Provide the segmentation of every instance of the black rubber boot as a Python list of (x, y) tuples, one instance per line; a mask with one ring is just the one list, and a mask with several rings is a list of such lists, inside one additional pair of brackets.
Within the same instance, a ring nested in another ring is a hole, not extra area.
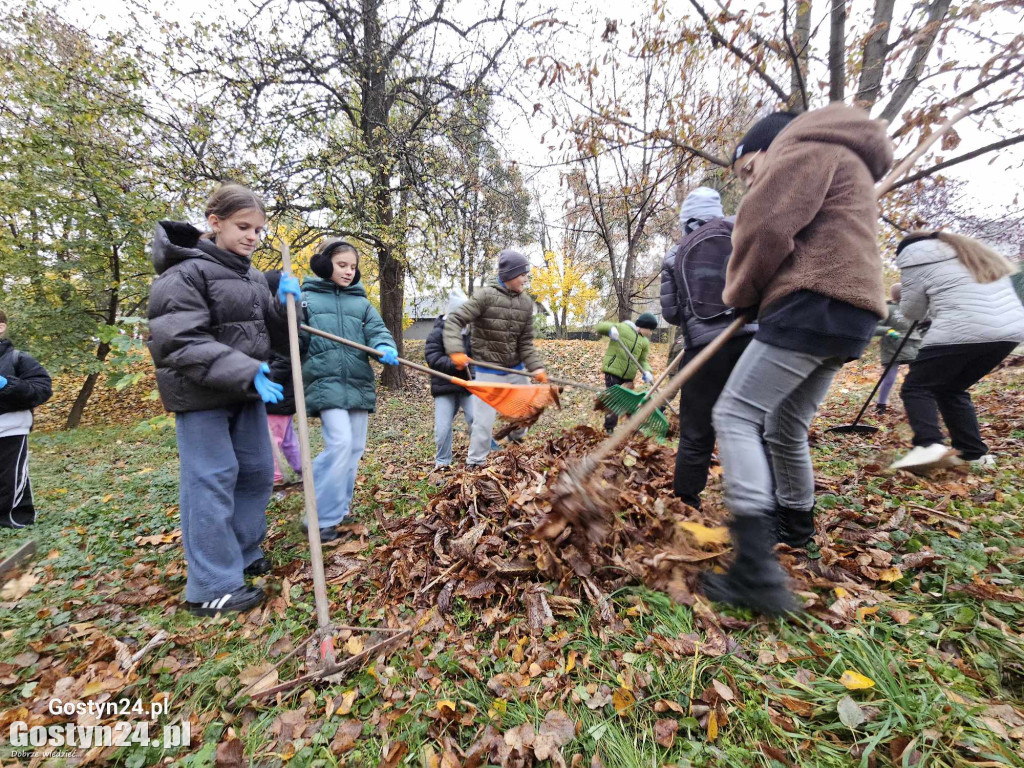
[(802, 511), (778, 506), (775, 511), (777, 518), (777, 529), (778, 541), (794, 548), (806, 548), (811, 541), (815, 531), (814, 524), (814, 507), (806, 511)]
[(730, 521), (729, 525), (734, 547), (735, 558), (729, 570), (724, 574), (702, 573), (700, 583), (702, 591), (710, 600), (749, 608), (760, 614), (776, 615), (799, 610), (800, 604), (788, 588), (786, 573), (779, 563), (773, 551), (775, 536), (773, 517), (769, 515)]

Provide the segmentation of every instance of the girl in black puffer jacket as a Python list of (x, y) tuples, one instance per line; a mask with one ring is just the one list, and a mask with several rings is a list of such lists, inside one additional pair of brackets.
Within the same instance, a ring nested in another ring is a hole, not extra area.
[(272, 490), (273, 461), (264, 402), (278, 402), (283, 388), (269, 379), (271, 345), (287, 351), (286, 317), (280, 304), (285, 294), (300, 295), (296, 279), (284, 276), (275, 302), (263, 275), (249, 263), (266, 223), (265, 205), (253, 192), (237, 184), (221, 185), (207, 203), (206, 214), (212, 233), (207, 235), (186, 223), (160, 222), (156, 229), (151, 255), (158, 275), (152, 286), (148, 311), (151, 336), (148, 345), (156, 366), (158, 388), (165, 408), (175, 413), (180, 466), (180, 508), (183, 544), (188, 567), (185, 597), (189, 610), (200, 615), (247, 610), (263, 602), (263, 590), (245, 585), (244, 577), (266, 573), (271, 568), (260, 547), (266, 532), (265, 507)]

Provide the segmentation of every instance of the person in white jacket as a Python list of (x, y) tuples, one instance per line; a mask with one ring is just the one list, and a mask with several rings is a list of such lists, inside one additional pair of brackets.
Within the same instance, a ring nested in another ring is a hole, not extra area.
[[(908, 320), (931, 320), (917, 359), (911, 364), (900, 394), (913, 432), (913, 450), (894, 463), (891, 468), (921, 471), (955, 464), (962, 459), (985, 467), (995, 464), (981, 435), (975, 411), (968, 389), (1001, 363), (1024, 338), (1024, 309), (1008, 277), (1016, 271), (1010, 262), (977, 240), (947, 232), (915, 232), (905, 238), (897, 249), (897, 264), (901, 271), (902, 295), (899, 309)], [(946, 446), (939, 422), (940, 413), (950, 435), (951, 449)]]

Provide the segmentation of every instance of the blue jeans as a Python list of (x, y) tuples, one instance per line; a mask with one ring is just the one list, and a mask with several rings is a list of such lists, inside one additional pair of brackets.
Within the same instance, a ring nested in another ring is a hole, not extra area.
[(353, 497), (358, 465), (366, 446), (369, 411), (364, 410), (326, 409), (320, 413), (325, 448), (313, 462), (313, 470), (319, 526), (323, 528), (334, 527), (348, 515)]
[(473, 403), (474, 397), (468, 392), (439, 395), (434, 398), (435, 411), (434, 438), (436, 447), (435, 466), (449, 466), (452, 461), (452, 445), (454, 421), (459, 409), (461, 408), (468, 426), (471, 431), (473, 422)]
[(179, 496), (182, 538), (187, 564), (186, 601), (207, 602), (244, 586), (243, 569), (263, 555), (260, 546), (266, 534), (266, 505), (272, 492), (274, 464), (265, 408), (263, 402), (251, 402), (224, 408), (176, 414), (176, 429), (180, 466)]
[(882, 379), (879, 387), (877, 399), (877, 404), (882, 405), (887, 405), (891, 391), (897, 379), (900, 365), (898, 364), (892, 366)]
[[(818, 356), (769, 345), (754, 339), (742, 354), (713, 410), (713, 423), (718, 440), (726, 503), (735, 518), (772, 514), (777, 504), (793, 510), (806, 511), (814, 506), (814, 480), (808, 441), (809, 426), (841, 365), (839, 358)], [(768, 456), (762, 447), (762, 440), (768, 451)]]

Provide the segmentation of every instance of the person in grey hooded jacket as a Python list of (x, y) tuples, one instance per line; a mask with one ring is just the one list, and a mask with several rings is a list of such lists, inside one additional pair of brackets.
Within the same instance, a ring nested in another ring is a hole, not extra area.
[[(1006, 259), (974, 239), (946, 232), (915, 232), (902, 241), (897, 250), (897, 264), (901, 270), (902, 296), (899, 309), (908, 320), (932, 320), (918, 355), (903, 384), (901, 395), (913, 433), (913, 450), (893, 464), (892, 468), (919, 471), (957, 463), (957, 457), (986, 467), (995, 464), (982, 437), (968, 389), (995, 368), (1024, 340), (1024, 309), (1009, 280), (1014, 268)], [(949, 432), (953, 451), (945, 445), (939, 422), (940, 412)]]

